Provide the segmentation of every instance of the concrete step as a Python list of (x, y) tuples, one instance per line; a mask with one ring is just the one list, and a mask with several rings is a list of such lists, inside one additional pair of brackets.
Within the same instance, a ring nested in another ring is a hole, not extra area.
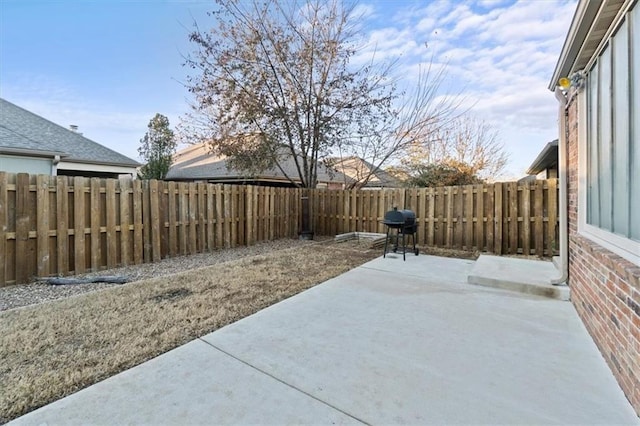
[(550, 284), (551, 280), (560, 276), (560, 272), (551, 261), (534, 260), (487, 255), (480, 255), (467, 279), (468, 283), (478, 285), (502, 289), (551, 298), (562, 300), (569, 300), (570, 296), (569, 286), (555, 286)]

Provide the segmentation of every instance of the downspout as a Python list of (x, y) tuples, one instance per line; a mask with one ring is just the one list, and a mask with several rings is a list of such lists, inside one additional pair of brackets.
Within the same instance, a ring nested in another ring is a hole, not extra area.
[(61, 159), (60, 155), (55, 155), (52, 162), (52, 176), (57, 176), (57, 167)]
[(551, 285), (565, 285), (568, 278), (568, 222), (567, 179), (568, 179), (567, 166), (567, 99), (560, 87), (556, 87), (555, 92), (555, 96), (559, 103), (559, 116), (558, 171), (560, 180), (559, 195), (559, 240), (560, 245), (559, 249), (560, 255), (560, 277), (551, 280)]

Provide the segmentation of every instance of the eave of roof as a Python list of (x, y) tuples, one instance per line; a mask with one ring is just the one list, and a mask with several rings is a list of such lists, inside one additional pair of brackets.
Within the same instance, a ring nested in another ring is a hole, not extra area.
[(0, 146), (0, 154), (15, 155), (19, 156), (40, 157), (54, 158), (58, 156), (63, 159), (67, 154), (62, 152), (56, 151), (37, 150), (31, 149), (21, 149), (17, 148), (5, 147)]
[(558, 141), (557, 139), (546, 144), (546, 145), (536, 158), (529, 168), (527, 169), (526, 173), (530, 175), (534, 175), (555, 165), (557, 165), (558, 157)]
[(549, 90), (554, 91), (558, 84), (558, 80), (563, 77), (568, 77), (575, 72), (582, 70), (599, 50), (601, 44), (606, 38), (610, 31), (611, 25), (619, 14), (635, 0), (580, 0), (578, 4), (558, 61), (548, 86)]

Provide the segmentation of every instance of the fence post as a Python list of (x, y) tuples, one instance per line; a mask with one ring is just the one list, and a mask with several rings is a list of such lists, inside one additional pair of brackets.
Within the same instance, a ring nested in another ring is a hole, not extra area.
[(50, 271), (49, 236), (49, 183), (50, 177), (47, 175), (38, 175), (36, 178), (36, 240), (37, 256), (37, 277), (45, 277), (49, 275)]
[(116, 223), (116, 180), (112, 179), (107, 179), (106, 182), (106, 247), (107, 263), (107, 268), (112, 268), (116, 266), (117, 262), (117, 248), (116, 244), (117, 240)]
[(85, 196), (85, 177), (74, 177), (73, 183), (74, 201), (74, 274), (80, 274), (86, 272), (85, 222), (85, 213), (86, 209)]
[(476, 236), (475, 234), (476, 242), (476, 249), (480, 252), (484, 251), (485, 247), (484, 240), (484, 236), (485, 224), (484, 220), (485, 216), (484, 211), (484, 185), (474, 185), (474, 187), (476, 190)]
[(143, 263), (144, 259), (144, 239), (143, 204), (143, 199), (144, 195), (141, 181), (136, 179), (132, 183), (132, 199), (134, 232), (133, 235), (133, 253), (134, 263), (137, 264)]
[(523, 243), (522, 245), (523, 255), (530, 255), (531, 237), (531, 219), (530, 214), (531, 210), (530, 193), (530, 186), (529, 182), (525, 180), (522, 185), (522, 216), (523, 220), (522, 235), (522, 239)]
[(447, 223), (446, 230), (445, 247), (450, 248), (453, 246), (454, 216), (454, 187), (449, 186), (445, 188), (444, 187), (446, 196), (446, 219)]
[(508, 182), (507, 187), (509, 194), (509, 244), (508, 253), (513, 254), (517, 254), (518, 250), (518, 186), (517, 182)]
[(161, 246), (160, 223), (161, 216), (160, 212), (159, 195), (159, 183), (156, 179), (149, 181), (149, 200), (151, 228), (151, 261), (154, 262), (161, 260)]
[(8, 180), (6, 172), (0, 172), (0, 286), (6, 285), (6, 263), (7, 255), (6, 257), (7, 250), (6, 237), (6, 233), (8, 222), (8, 210), (7, 206), (8, 198)]
[(253, 192), (253, 186), (248, 185), (245, 192), (246, 220), (246, 241), (248, 246), (255, 244), (253, 219), (254, 215)]
[(499, 255), (502, 254), (503, 236), (503, 194), (502, 183), (499, 182), (494, 184), (494, 205), (493, 207), (495, 220), (494, 231), (494, 248), (495, 254)]
[(206, 252), (206, 241), (207, 239), (205, 221), (205, 206), (206, 184), (201, 182), (197, 184), (198, 208), (198, 250), (201, 254), (202, 253)]
[(15, 211), (16, 219), (16, 241), (15, 239), (16, 254), (15, 258), (16, 264), (15, 277), (16, 275), (16, 284), (27, 283), (31, 270), (29, 263), (30, 257), (28, 248), (28, 244), (30, 223), (30, 212), (33, 210), (29, 208), (30, 176), (24, 173), (18, 173), (16, 180), (16, 207)]
[(301, 213), (301, 222), (300, 239), (307, 240), (312, 240), (314, 233), (312, 229), (312, 225), (311, 210), (309, 195), (310, 189), (305, 189), (301, 197), (302, 208)]
[(101, 205), (100, 200), (101, 178), (91, 178), (90, 183), (90, 188), (91, 234), (91, 267), (94, 272), (101, 269), (102, 258), (101, 235)]
[(56, 214), (57, 218), (56, 229), (56, 243), (57, 257), (56, 274), (63, 275), (67, 275), (69, 271), (69, 250), (68, 246), (69, 234), (68, 217), (69, 213), (68, 206), (69, 193), (68, 188), (68, 178), (65, 176), (58, 176), (56, 179)]
[(196, 213), (197, 207), (196, 200), (197, 188), (197, 184), (191, 181), (188, 185), (188, 225), (189, 227), (188, 232), (189, 236), (188, 240), (189, 254), (197, 254), (197, 218)]
[(551, 258), (554, 254), (554, 249), (556, 232), (557, 210), (558, 194), (557, 179), (550, 179), (546, 181), (548, 186), (547, 191), (548, 196), (547, 199), (547, 214), (548, 218), (547, 239), (546, 237), (548, 250), (547, 255)]
[(230, 220), (231, 212), (231, 205), (230, 201), (231, 195), (230, 186), (224, 183), (223, 187), (223, 191), (224, 197), (223, 201), (224, 215), (224, 248), (231, 248), (231, 218)]
[(537, 256), (542, 257), (544, 253), (544, 235), (543, 218), (544, 214), (543, 197), (543, 187), (544, 181), (537, 180), (535, 184), (535, 198), (534, 203), (535, 225), (534, 233), (535, 237), (535, 251)]
[(129, 194), (131, 186), (131, 178), (123, 179), (125, 178), (119, 180), (120, 194), (119, 200), (120, 204), (120, 258), (122, 266), (128, 266), (130, 262), (130, 228), (131, 220), (129, 204)]
[[(207, 221), (208, 251), (213, 251), (216, 245), (215, 242), (215, 205), (214, 201), (215, 193), (215, 186), (210, 183), (206, 185), (207, 189)], [(171, 182), (168, 184), (171, 185)]]
[(466, 195), (466, 199), (464, 211), (465, 221), (465, 242), (464, 247), (468, 250), (472, 250), (474, 245), (473, 238), (474, 210), (474, 185), (466, 185), (465, 188)]

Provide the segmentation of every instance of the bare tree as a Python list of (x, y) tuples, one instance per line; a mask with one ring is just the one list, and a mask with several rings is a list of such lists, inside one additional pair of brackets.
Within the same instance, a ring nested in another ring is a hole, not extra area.
[(427, 166), (434, 164), (457, 170), (466, 175), (483, 180), (492, 180), (500, 175), (508, 162), (508, 155), (505, 151), (504, 145), (499, 139), (499, 133), (487, 123), (467, 115), (456, 119), (447, 126), (441, 126), (433, 131), (429, 131), (420, 138), (416, 138), (408, 149), (408, 155), (400, 161), (400, 169), (406, 176), (415, 177)]
[[(440, 132), (451, 126), (461, 113), (459, 109), (463, 100), (460, 95), (442, 94), (442, 85), (446, 76), (446, 66), (435, 66), (430, 62), (420, 70), (416, 83), (407, 86), (407, 90), (396, 97), (391, 115), (372, 126), (371, 133), (364, 135), (355, 135), (350, 139), (343, 140), (338, 145), (338, 157), (329, 160), (329, 165), (334, 164), (337, 169), (350, 177), (350, 181), (345, 182), (347, 188), (355, 188), (363, 186), (375, 175), (379, 174), (390, 161), (404, 157), (427, 136)], [(343, 165), (347, 164), (353, 166), (352, 158), (360, 159), (355, 173), (349, 173), (349, 168)]]
[[(258, 1), (217, 0), (218, 9), (210, 14), (216, 23), (207, 33), (196, 27), (189, 37), (198, 48), (184, 63), (195, 72), (185, 83), (194, 97), (193, 109), (181, 125), (181, 134), (191, 142), (208, 142), (215, 153), (229, 156), (231, 167), (254, 171), (277, 166), (292, 182), (303, 187), (316, 186), (318, 165), (322, 160), (331, 166), (332, 158), (358, 156), (374, 167), (348, 183), (351, 187), (365, 183), (378, 168), (416, 141), (417, 137), (447, 121), (455, 109), (455, 101), (438, 95), (445, 70), (425, 67), (416, 86), (410, 89), (410, 97), (397, 92), (392, 63), (377, 63), (374, 58), (361, 67), (351, 67), (350, 61), (358, 51), (354, 7), (339, 0), (272, 0)], [(287, 176), (282, 163), (292, 157), (296, 163), (296, 176)]]

